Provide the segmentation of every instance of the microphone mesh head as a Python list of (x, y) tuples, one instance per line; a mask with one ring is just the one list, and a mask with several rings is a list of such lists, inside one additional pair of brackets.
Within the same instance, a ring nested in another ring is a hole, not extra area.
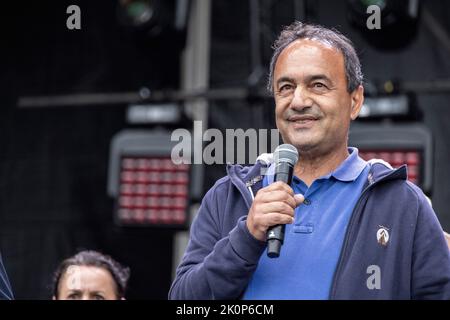
[(277, 147), (274, 152), (274, 157), (275, 163), (286, 162), (292, 165), (293, 166), (297, 163), (299, 155), (297, 150), (293, 145), (289, 144), (282, 144)]

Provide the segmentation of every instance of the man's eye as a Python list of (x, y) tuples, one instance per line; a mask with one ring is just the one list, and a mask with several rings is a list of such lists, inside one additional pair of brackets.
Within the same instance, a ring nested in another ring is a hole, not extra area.
[(312, 85), (314, 86), (312, 87), (321, 89), (323, 88), (327, 88), (325, 84), (318, 82), (317, 82)]
[(292, 85), (288, 84), (284, 84), (286, 85), (282, 85), (279, 89), (280, 92), (282, 92), (292, 89)]
[(105, 298), (101, 295), (94, 295), (94, 300), (105, 300)]
[(75, 294), (70, 294), (68, 297), (68, 299), (75, 300), (79, 299), (79, 294), (73, 293)]

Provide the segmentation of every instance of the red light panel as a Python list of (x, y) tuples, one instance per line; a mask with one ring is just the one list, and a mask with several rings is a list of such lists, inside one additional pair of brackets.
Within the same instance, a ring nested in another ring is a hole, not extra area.
[(173, 163), (170, 157), (122, 157), (121, 164), (120, 181), (117, 216), (121, 225), (184, 225), (187, 221), (187, 211), (189, 196), (188, 192), (189, 176), (189, 165), (183, 164), (177, 165)]

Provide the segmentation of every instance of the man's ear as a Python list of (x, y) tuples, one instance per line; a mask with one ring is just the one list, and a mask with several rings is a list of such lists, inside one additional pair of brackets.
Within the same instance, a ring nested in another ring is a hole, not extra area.
[(363, 104), (364, 100), (364, 89), (362, 85), (359, 85), (351, 94), (351, 112), (350, 117), (351, 115), (351, 120), (355, 120), (358, 116)]

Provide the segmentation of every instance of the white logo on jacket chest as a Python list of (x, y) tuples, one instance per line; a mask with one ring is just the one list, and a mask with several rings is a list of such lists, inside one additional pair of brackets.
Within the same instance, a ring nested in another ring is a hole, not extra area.
[(378, 226), (380, 227), (378, 230), (376, 235), (378, 243), (383, 246), (387, 246), (387, 244), (389, 241), (390, 236), (388, 231), (389, 229), (383, 226)]

